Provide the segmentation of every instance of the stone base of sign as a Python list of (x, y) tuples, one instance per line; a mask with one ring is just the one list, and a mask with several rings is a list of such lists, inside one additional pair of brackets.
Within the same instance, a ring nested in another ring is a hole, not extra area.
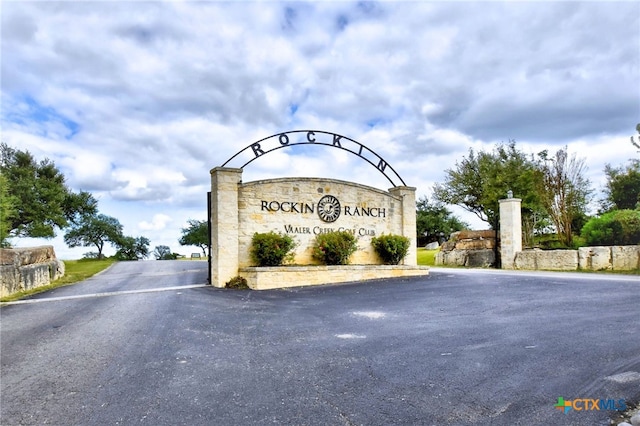
[(248, 286), (254, 290), (262, 290), (316, 285), (378, 279), (417, 276), (428, 276), (429, 268), (425, 266), (391, 265), (319, 265), (317, 266), (292, 266), (270, 267), (250, 267), (240, 268), (239, 272), (247, 281)]

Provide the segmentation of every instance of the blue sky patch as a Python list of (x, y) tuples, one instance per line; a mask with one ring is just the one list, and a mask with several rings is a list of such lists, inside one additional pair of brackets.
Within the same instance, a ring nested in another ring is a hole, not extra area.
[(78, 133), (80, 127), (78, 123), (57, 112), (54, 108), (43, 106), (30, 96), (27, 95), (18, 100), (16, 104), (25, 103), (27, 108), (20, 111), (7, 111), (5, 118), (7, 121), (23, 125), (31, 125), (35, 124), (34, 128), (39, 128), (39, 133), (43, 136), (48, 136), (48, 124), (60, 123), (68, 130), (64, 135), (65, 139), (70, 140), (74, 135)]

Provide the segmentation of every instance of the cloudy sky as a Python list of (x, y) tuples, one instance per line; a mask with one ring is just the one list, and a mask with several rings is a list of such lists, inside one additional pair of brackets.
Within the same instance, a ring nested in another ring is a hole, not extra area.
[[(93, 192), (102, 213), (119, 218), (127, 235), (150, 237), (151, 249), (161, 244), (185, 255), (199, 250), (176, 243), (188, 218), (205, 220), (209, 171), (249, 144), (269, 135), (296, 129), (320, 129), (354, 138), (380, 154), (420, 196), (430, 195), (433, 184), (442, 181), (445, 173), (472, 148), (491, 150), (496, 143), (515, 139), (519, 148), (530, 153), (567, 147), (585, 159), (594, 189), (602, 188), (604, 164), (622, 165), (637, 154), (628, 140), (640, 119), (640, 2), (371, 2), (63, 1), (2, 1), (1, 66), (2, 140), (12, 146), (55, 161), (72, 189)], [(354, 155), (326, 147), (301, 149), (292, 147), (269, 154), (246, 166), (243, 181), (288, 176), (316, 176), (350, 180), (384, 189), (391, 186), (380, 172)], [(80, 258), (89, 248), (68, 249), (60, 236), (52, 241), (60, 258)], [(469, 216), (459, 215), (479, 230), (485, 225)], [(28, 245), (36, 242), (13, 240), (15, 245)]]

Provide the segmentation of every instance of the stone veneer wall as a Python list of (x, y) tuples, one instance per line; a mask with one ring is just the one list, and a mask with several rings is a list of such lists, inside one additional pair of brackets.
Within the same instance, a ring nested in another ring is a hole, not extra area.
[[(316, 235), (325, 231), (348, 230), (357, 236), (359, 249), (351, 258), (351, 264), (379, 264), (380, 262), (371, 245), (371, 238), (384, 234), (403, 234), (402, 197), (380, 190), (362, 185), (330, 179), (308, 178), (281, 178), (240, 184), (238, 195), (238, 202), (240, 229), (238, 237), (239, 263), (240, 268), (252, 265), (250, 254), (251, 241), (254, 233), (279, 232), (292, 236), (298, 244), (294, 263), (300, 265), (319, 264), (312, 256), (312, 247)], [(320, 219), (317, 212), (317, 203), (324, 195), (333, 195), (340, 201), (343, 212), (335, 222), (327, 223)], [(261, 203), (273, 201), (280, 202), (299, 203), (296, 208), (304, 210), (303, 204), (314, 205), (315, 210), (301, 213), (265, 210)], [(374, 207), (376, 215), (383, 210), (385, 217), (375, 217), (358, 215), (350, 216), (344, 214), (345, 207), (351, 210)], [(415, 248), (412, 255), (408, 255), (407, 260), (416, 258)], [(411, 247), (415, 247), (415, 234)]]
[(248, 286), (254, 290), (261, 290), (333, 283), (331, 284), (369, 280), (421, 276), (428, 275), (429, 268), (425, 266), (389, 265), (318, 265), (314, 266), (292, 266), (270, 267), (249, 267), (240, 269), (240, 274), (247, 279)]
[(64, 263), (56, 258), (53, 246), (39, 246), (41, 247), (6, 249), (0, 249), (0, 297), (5, 297), (20, 291), (28, 290), (47, 285), (64, 275)]
[[(410, 239), (410, 250), (403, 262), (403, 266), (414, 266), (425, 276), (427, 269), (417, 268), (415, 198), (415, 187), (395, 187), (385, 191), (359, 184), (326, 178), (281, 178), (242, 183), (242, 169), (217, 167), (211, 171), (212, 179), (211, 203), (212, 243), (211, 284), (220, 288), (242, 270), (251, 267), (250, 249), (253, 233), (279, 232), (291, 235), (297, 241), (294, 263), (298, 265), (310, 265), (318, 263), (312, 258), (312, 244), (319, 233), (335, 230), (346, 230), (357, 235), (359, 250), (351, 257), (351, 265), (372, 265), (381, 263), (371, 245), (371, 238), (384, 234), (404, 235)], [(328, 195), (336, 196), (341, 205), (341, 215), (333, 222), (324, 222), (319, 218), (317, 205), (320, 199)], [(310, 285), (311, 279), (299, 283), (296, 273), (290, 273), (288, 280), (299, 285)], [(278, 287), (289, 285), (282, 281)], [(329, 276), (320, 281), (329, 282)], [(285, 208), (277, 208), (284, 203)], [(305, 208), (306, 204), (313, 208)]]
[(537, 249), (522, 251), (516, 254), (515, 263), (515, 269), (530, 270), (549, 270), (572, 271), (578, 270), (595, 271), (611, 270), (616, 271), (627, 271), (640, 269), (640, 245), (632, 246), (617, 246), (583, 247), (576, 250), (541, 250)]

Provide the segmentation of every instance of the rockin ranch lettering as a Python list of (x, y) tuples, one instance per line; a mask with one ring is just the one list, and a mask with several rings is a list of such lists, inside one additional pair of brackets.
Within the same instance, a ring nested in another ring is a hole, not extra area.
[(231, 163), (240, 163), (241, 168), (275, 150), (301, 145), (310, 145), (330, 147), (351, 153), (374, 167), (387, 178), (393, 186), (407, 186), (403, 180), (388, 162), (370, 148), (353, 139), (330, 132), (315, 130), (295, 130), (269, 136), (253, 143), (238, 152), (223, 164), (225, 168)]
[(280, 202), (278, 201), (267, 201), (261, 200), (261, 210), (264, 211), (275, 212), (279, 211), (291, 213), (296, 213), (303, 214), (314, 213), (315, 209), (315, 204), (311, 204), (287, 201)]
[[(293, 213), (302, 214), (314, 214), (316, 210), (316, 203), (309, 203), (289, 201), (269, 201), (261, 200), (261, 211)], [(347, 216), (383, 218), (386, 218), (386, 209), (378, 207), (343, 206), (341, 213)]]
[(356, 216), (379, 217), (386, 217), (386, 213), (385, 208), (381, 208), (373, 207), (369, 208), (363, 207), (354, 207), (352, 211), (349, 206), (344, 206), (344, 214), (348, 216)]

